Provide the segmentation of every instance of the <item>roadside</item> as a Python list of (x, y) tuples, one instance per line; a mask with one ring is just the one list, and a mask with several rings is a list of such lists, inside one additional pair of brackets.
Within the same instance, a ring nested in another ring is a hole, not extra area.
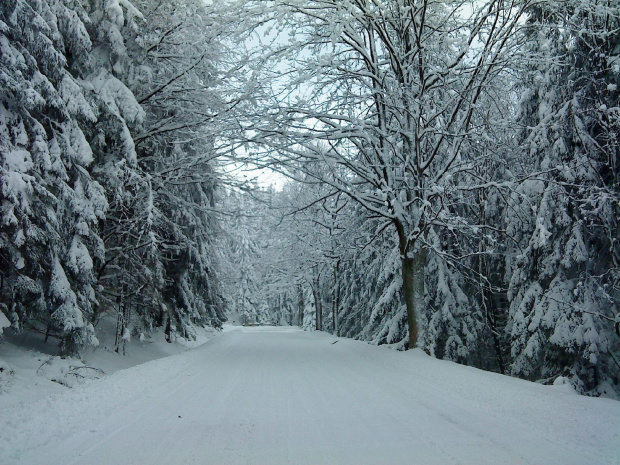
[(63, 358), (57, 355), (57, 346), (55, 341), (44, 342), (44, 336), (29, 332), (14, 336), (5, 330), (0, 343), (0, 411), (4, 410), (10, 405), (29, 403), (66, 390), (81, 384), (88, 380), (99, 379), (119, 371), (154, 360), (178, 354), (203, 344), (220, 332), (212, 328), (194, 327), (197, 339), (193, 340), (178, 338), (172, 343), (167, 343), (162, 329), (148, 336), (136, 337), (126, 341), (125, 354), (115, 352), (114, 318), (106, 318), (101, 321), (98, 327), (97, 336), (100, 342), (98, 346), (84, 349), (80, 356)]
[(42, 465), (227, 464), (308, 464), (358, 465), (371, 464), (549, 465), (618, 464), (620, 402), (579, 396), (561, 386), (545, 386), (435, 359), (418, 350), (400, 352), (318, 332), (307, 332), (291, 327), (235, 327), (194, 350), (141, 365), (24, 406), (15, 405), (0, 414), (0, 463)]

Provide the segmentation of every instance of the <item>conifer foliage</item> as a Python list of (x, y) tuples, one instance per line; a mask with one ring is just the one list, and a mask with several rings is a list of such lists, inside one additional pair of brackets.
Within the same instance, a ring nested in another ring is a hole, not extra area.
[[(74, 352), (84, 345), (97, 344), (94, 326), (102, 312), (122, 312), (125, 332), (131, 319), (138, 316), (131, 328), (140, 333), (168, 320), (168, 326), (187, 336), (192, 323), (219, 325), (224, 318), (218, 287), (212, 240), (216, 225), (208, 209), (217, 180), (209, 161), (212, 146), (198, 123), (191, 126), (198, 142), (175, 145), (175, 139), (187, 135), (170, 128), (168, 138), (153, 149), (156, 123), (175, 113), (170, 104), (149, 102), (143, 95), (161, 92), (161, 80), (172, 80), (178, 69), (159, 70), (157, 79), (151, 79), (165, 58), (153, 57), (147, 68), (143, 56), (161, 46), (148, 41), (158, 34), (165, 38), (161, 20), (149, 22), (141, 10), (150, 11), (156, 6), (115, 0), (81, 2), (53, 0), (11, 0), (0, 5), (0, 177), (2, 201), (0, 228), (0, 310), (8, 316), (15, 330), (35, 330), (60, 340), (62, 351)], [(185, 66), (193, 59), (188, 41), (174, 41), (177, 54), (186, 59)], [(192, 170), (192, 179), (163, 174), (181, 171)], [(204, 67), (199, 78), (208, 81)], [(180, 89), (179, 102), (187, 95)]]
[(547, 379), (560, 375), (570, 378), (580, 392), (604, 390), (619, 368), (613, 357), (618, 342), (612, 325), (617, 307), (617, 251), (618, 191), (619, 71), (617, 62), (620, 43), (617, 34), (611, 33), (620, 26), (617, 2), (568, 1), (540, 5), (532, 9), (529, 21), (529, 68), (525, 73), (527, 85), (522, 91), (521, 118), (526, 129), (522, 134), (522, 153), (540, 173), (537, 179), (521, 182), (511, 197), (507, 228), (519, 236), (520, 250), (509, 261), (509, 288), (510, 308), (508, 325), (513, 359), (510, 369), (515, 375)]

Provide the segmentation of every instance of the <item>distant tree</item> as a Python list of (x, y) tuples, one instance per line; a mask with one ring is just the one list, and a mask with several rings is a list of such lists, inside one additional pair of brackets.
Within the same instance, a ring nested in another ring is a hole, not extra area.
[(292, 63), (289, 69), (275, 68), (274, 72), (290, 77), (286, 83), (276, 85), (272, 108), (266, 112), (265, 124), (251, 128), (260, 134), (253, 141), (269, 144), (284, 164), (311, 175), (315, 164), (325, 165), (320, 180), (363, 206), (370, 216), (382, 219), (381, 231), (391, 228), (397, 240), (403, 295), (406, 304), (410, 347), (416, 347), (418, 340), (418, 315), (423, 307), (425, 252), (431, 245), (428, 235), (431, 228), (463, 228), (462, 222), (445, 207), (456, 187), (452, 180), (466, 167), (476, 163), (467, 147), (473, 142), (476, 130), (473, 124), (481, 97), (491, 90), (490, 83), (503, 69), (511, 56), (513, 34), (518, 30), (523, 13), (529, 2), (490, 1), (473, 7), (473, 12), (466, 12), (464, 1), (447, 1), (344, 2), (327, 1), (278, 2), (278, 16), (286, 21), (283, 27), (291, 32), (292, 40), (283, 46), (294, 56), (287, 55)]

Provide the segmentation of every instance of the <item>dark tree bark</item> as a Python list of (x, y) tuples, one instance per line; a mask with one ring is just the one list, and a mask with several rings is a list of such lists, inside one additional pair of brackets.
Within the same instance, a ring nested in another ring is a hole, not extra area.
[(312, 290), (315, 303), (316, 314), (315, 323), (315, 329), (318, 331), (322, 330), (322, 305), (320, 293), (319, 288), (320, 275), (319, 275), (312, 286)]
[(304, 302), (303, 289), (302, 285), (298, 285), (298, 325), (301, 329), (303, 327), (304, 313)]
[(412, 349), (417, 346), (418, 338), (418, 317), (424, 301), (424, 280), (425, 274), (424, 270), (426, 259), (426, 250), (421, 248), (412, 254), (410, 253), (411, 243), (407, 238), (403, 224), (395, 220), (395, 224), (399, 239), (399, 246), (401, 257), (402, 288), (406, 306), (409, 335), (408, 349)]

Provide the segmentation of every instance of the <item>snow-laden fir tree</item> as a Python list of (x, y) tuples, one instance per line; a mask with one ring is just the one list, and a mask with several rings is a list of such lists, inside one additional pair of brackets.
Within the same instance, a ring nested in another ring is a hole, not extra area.
[(103, 155), (109, 159), (101, 173), (112, 196), (104, 234), (108, 251), (107, 259), (98, 272), (107, 291), (103, 296), (108, 308), (122, 307), (133, 320), (134, 333), (148, 332), (155, 326), (165, 325), (169, 339), (174, 328), (185, 337), (193, 337), (192, 324), (207, 324), (219, 326), (224, 319), (221, 294), (217, 275), (218, 267), (217, 252), (214, 247), (216, 229), (214, 197), (217, 179), (212, 161), (215, 157), (214, 134), (221, 122), (215, 113), (223, 108), (223, 93), (216, 90), (219, 84), (215, 65), (220, 47), (214, 38), (218, 36), (217, 24), (202, 4), (191, 1), (164, 4), (147, 1), (137, 1), (130, 5), (107, 6), (105, 14), (101, 16), (101, 30), (118, 39), (101, 53), (110, 62), (113, 75), (127, 84), (135, 104), (145, 112), (140, 120), (128, 120), (121, 114), (130, 131), (125, 145), (132, 148), (133, 157), (113, 157), (120, 149)]
[[(286, 250), (278, 247), (274, 252), (271, 246), (278, 238), (274, 228), (274, 221), (265, 204), (273, 193), (256, 191), (257, 198), (246, 197), (240, 192), (232, 190), (221, 203), (221, 207), (228, 213), (222, 222), (223, 234), (219, 242), (223, 249), (223, 286), (229, 301), (228, 312), (239, 324), (248, 325), (271, 323), (279, 324), (281, 320), (281, 310), (276, 307), (284, 304), (281, 295), (281, 287), (277, 281), (278, 271), (285, 266), (281, 257)], [(292, 323), (289, 315), (288, 322)]]
[(510, 317), (507, 329), (511, 338), (512, 362), (510, 368), (512, 374), (551, 382), (560, 376), (569, 378), (578, 391), (599, 394), (611, 392), (609, 381), (618, 374), (618, 339), (613, 333), (613, 320), (617, 311), (616, 270), (618, 167), (618, 80), (620, 75), (617, 63), (619, 39), (611, 32), (620, 26), (620, 10), (617, 2), (575, 1), (543, 3), (530, 10), (528, 43), (530, 48), (530, 64), (522, 97), (523, 147), (522, 158), (540, 174), (521, 183), (512, 194), (506, 213), (507, 229), (521, 243), (508, 260), (510, 281)]
[(2, 304), (17, 329), (33, 329), (58, 338), (64, 351), (73, 351), (82, 344), (96, 343), (92, 323), (97, 303), (95, 293), (94, 260), (102, 259), (104, 251), (97, 224), (105, 215), (107, 203), (102, 187), (93, 178), (91, 172), (95, 158), (87, 138), (99, 116), (98, 98), (88, 78), (91, 43), (87, 29), (88, 17), (82, 7), (61, 1), (19, 1), (3, 2), (0, 8), (0, 149), (2, 165), (2, 219), (0, 227), (1, 281)]
[[(187, 1), (181, 9), (145, 1), (136, 5), (149, 14), (149, 19), (129, 0), (55, 1), (5, 1), (0, 8), (0, 139), (2, 159), (2, 217), (0, 240), (2, 308), (17, 329), (28, 327), (60, 339), (64, 350), (73, 351), (86, 343), (96, 343), (92, 325), (103, 312), (118, 311), (123, 315), (120, 334), (127, 333), (129, 319), (137, 314), (135, 330), (142, 332), (163, 321), (188, 337), (192, 322), (219, 325), (224, 318), (217, 274), (218, 267), (215, 248), (214, 191), (217, 177), (211, 162), (214, 155), (214, 128), (205, 126), (222, 107), (215, 95), (214, 57), (218, 49), (210, 41), (222, 31), (207, 27), (214, 24), (201, 3)], [(166, 21), (171, 17), (176, 23), (173, 36)]]
[(424, 332), (425, 346), (432, 356), (465, 364), (473, 364), (482, 326), (481, 316), (465, 282), (458, 269), (441, 255), (442, 251), (454, 248), (447, 245), (450, 241), (449, 237), (442, 237), (432, 229), (428, 237), (433, 247), (429, 254), (426, 272), (427, 279), (426, 292), (426, 307), (423, 313), (424, 322), (423, 326)]

